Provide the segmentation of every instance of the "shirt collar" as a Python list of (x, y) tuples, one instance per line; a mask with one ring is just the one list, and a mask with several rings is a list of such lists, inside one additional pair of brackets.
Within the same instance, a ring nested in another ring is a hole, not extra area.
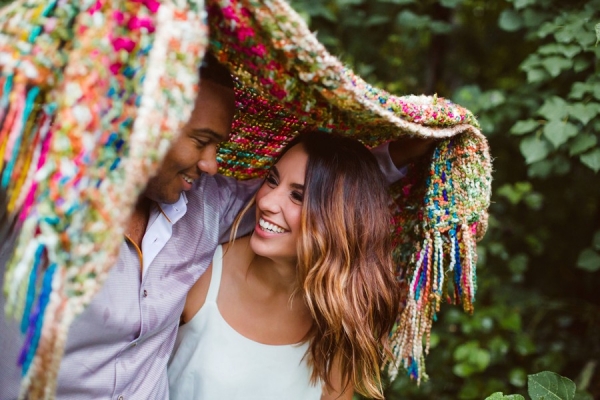
[(173, 224), (183, 217), (187, 211), (187, 204), (188, 200), (185, 192), (181, 192), (180, 197), (177, 202), (172, 204), (158, 203), (159, 208), (164, 214), (167, 219)]

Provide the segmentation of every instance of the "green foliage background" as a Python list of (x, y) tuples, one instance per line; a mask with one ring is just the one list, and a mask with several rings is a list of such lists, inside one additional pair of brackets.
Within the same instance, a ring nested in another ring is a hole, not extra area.
[(527, 376), (547, 369), (574, 380), (578, 389), (575, 399), (600, 398), (600, 142), (600, 44), (600, 0), (291, 0), (292, 5), (301, 12), (324, 45), (367, 80), (396, 94), (439, 94), (473, 110), (489, 140), (494, 161), (494, 183), (489, 231), (479, 247), (477, 303), (472, 317), (453, 306), (444, 307), (432, 335), (433, 348), (427, 359), (429, 382), (418, 387), (402, 376), (386, 390), (386, 399), (483, 399), (495, 392), (526, 394)]
[(418, 387), (402, 375), (386, 389), (386, 399), (483, 399), (495, 392), (526, 394), (527, 375), (548, 369), (575, 381), (578, 390), (574, 399), (600, 399), (600, 108), (600, 0), (290, 0), (324, 44), (365, 79), (396, 94), (438, 94), (467, 107), (476, 114), (489, 140), (494, 161), (494, 183), (489, 231), (479, 247), (477, 304), (473, 316), (464, 314), (458, 307), (444, 307), (432, 335), (432, 349), (427, 361), (430, 380)]

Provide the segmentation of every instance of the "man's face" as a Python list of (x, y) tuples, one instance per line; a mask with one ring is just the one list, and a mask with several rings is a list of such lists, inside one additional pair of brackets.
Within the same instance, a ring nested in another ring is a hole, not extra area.
[(145, 191), (145, 196), (157, 202), (171, 204), (178, 200), (182, 191), (190, 190), (194, 181), (200, 178), (201, 173), (213, 174), (217, 173), (216, 147), (219, 143), (227, 139), (229, 135), (234, 112), (234, 94), (232, 90), (211, 81), (206, 80), (200, 82), (198, 94), (193, 111), (190, 118), (177, 139), (173, 142), (156, 175), (149, 181)]

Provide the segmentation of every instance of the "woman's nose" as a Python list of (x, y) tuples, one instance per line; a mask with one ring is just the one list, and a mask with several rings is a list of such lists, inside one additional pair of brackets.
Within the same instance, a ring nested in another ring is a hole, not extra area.
[(265, 193), (257, 199), (257, 204), (260, 210), (273, 213), (277, 212), (280, 207), (280, 202), (281, 196), (279, 187), (272, 189)]

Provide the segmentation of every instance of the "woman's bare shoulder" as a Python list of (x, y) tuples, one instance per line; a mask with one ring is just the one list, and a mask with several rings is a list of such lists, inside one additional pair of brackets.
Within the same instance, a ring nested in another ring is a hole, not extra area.
[(235, 271), (240, 271), (245, 270), (254, 256), (254, 254), (250, 246), (250, 236), (244, 236), (246, 237), (239, 238), (232, 242), (227, 243), (223, 245), (223, 269), (224, 273), (229, 273)]

